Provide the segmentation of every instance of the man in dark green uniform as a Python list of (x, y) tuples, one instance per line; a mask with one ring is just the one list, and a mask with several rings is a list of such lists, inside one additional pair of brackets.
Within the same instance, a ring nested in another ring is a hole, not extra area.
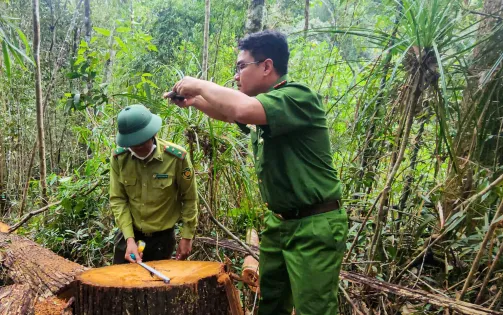
[[(183, 225), (181, 232), (181, 238), (176, 255), (176, 259), (185, 259), (191, 251), (192, 241), (197, 223), (197, 197), (196, 184), (191, 163), (184, 149), (174, 144), (155, 137), (162, 124), (161, 118), (153, 114), (143, 105), (133, 105), (125, 108), (118, 114), (118, 127), (117, 142), (120, 147), (115, 150), (111, 159), (110, 194), (110, 205), (121, 232), (117, 237), (114, 252), (114, 264), (132, 261), (130, 254), (135, 254), (138, 262), (154, 260), (170, 259), (176, 244), (173, 226), (181, 218)], [(136, 241), (143, 240), (146, 244), (144, 252), (139, 254)]]
[(172, 100), (180, 107), (194, 106), (211, 117), (228, 122), (237, 122), (241, 129), (251, 134), (258, 183), (263, 200), (270, 211), (266, 217), (260, 247), (260, 279), (261, 297), (258, 314), (290, 314), (294, 305), (298, 315), (338, 314), (337, 292), (341, 262), (344, 254), (347, 231), (347, 215), (341, 207), (341, 185), (333, 166), (325, 111), (320, 96), (306, 86), (288, 81), (286, 74), (289, 56), (288, 46), (284, 35), (273, 31), (265, 31), (247, 36), (239, 42), (239, 51), (235, 77), (239, 91), (223, 87), (213, 83), (186, 77), (173, 87), (173, 91), (186, 98), (182, 101)]

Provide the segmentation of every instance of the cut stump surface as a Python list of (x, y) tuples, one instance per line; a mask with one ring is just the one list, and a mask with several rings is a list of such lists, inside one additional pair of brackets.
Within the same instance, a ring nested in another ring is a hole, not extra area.
[(75, 305), (75, 314), (206, 314), (228, 314), (229, 306), (224, 285), (218, 282), (219, 277), (225, 273), (224, 265), (215, 262), (163, 260), (146, 263), (171, 279), (170, 284), (166, 284), (139, 265), (133, 264), (116, 265), (88, 270), (77, 277), (77, 291)]

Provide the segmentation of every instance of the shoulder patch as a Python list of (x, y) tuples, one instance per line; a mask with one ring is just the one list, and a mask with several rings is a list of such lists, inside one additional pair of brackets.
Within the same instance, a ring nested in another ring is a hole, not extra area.
[(169, 144), (165, 145), (164, 150), (165, 152), (170, 154), (182, 160), (184, 159), (187, 153), (183, 148), (177, 145), (172, 143), (167, 143)]
[(113, 152), (113, 156), (116, 157), (119, 155), (123, 154), (124, 153), (128, 152), (130, 151), (126, 148), (122, 147), (120, 147), (116, 148)]
[(279, 84), (274, 85), (273, 89), (276, 89), (286, 84), (287, 82), (287, 80), (284, 80), (278, 83)]

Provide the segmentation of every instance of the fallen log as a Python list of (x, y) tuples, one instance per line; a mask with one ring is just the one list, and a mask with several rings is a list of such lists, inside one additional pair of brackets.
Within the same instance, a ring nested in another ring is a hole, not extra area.
[(0, 233), (0, 269), (2, 275), (7, 277), (16, 284), (27, 284), (36, 296), (44, 298), (59, 294), (69, 287), (69, 285), (74, 279), (76, 275), (84, 271), (86, 268), (78, 264), (68, 260), (24, 237), (12, 234)]
[[(259, 284), (259, 261), (250, 255), (245, 256), (242, 268), (242, 278), (246, 279), (245, 283), (250, 283), (254, 284), (249, 288), (255, 293)], [(248, 229), (246, 237), (246, 243), (253, 246), (258, 247), (259, 243), (259, 239), (257, 231), (254, 229)]]
[[(386, 282), (370, 277), (361, 274), (344, 271), (341, 271), (340, 275), (340, 279), (369, 287), (377, 291), (395, 295), (408, 300), (418, 301), (424, 303), (428, 303), (439, 307), (443, 307), (462, 314), (473, 315), (503, 315), (503, 313), (498, 311), (493, 310), (474, 304), (460, 301), (437, 294), (431, 293), (423, 290), (413, 289), (398, 285)], [(242, 247), (239, 247), (237, 243), (231, 240), (219, 240), (218, 246), (238, 251), (244, 254), (250, 253)], [(211, 241), (207, 238), (199, 240), (209, 244), (216, 244), (215, 240)], [(258, 255), (259, 251), (255, 250), (254, 254)]]
[(26, 315), (33, 314), (33, 307), (35, 300), (35, 295), (29, 286), (20, 284), (15, 284), (0, 288), (0, 315), (4, 315), (21, 314)]
[(226, 291), (225, 283), (218, 279), (226, 273), (224, 265), (216, 262), (163, 260), (146, 263), (172, 280), (168, 285), (161, 280), (151, 276), (149, 272), (135, 264), (116, 265), (92, 269), (78, 275), (76, 279), (75, 314), (132, 314), (144, 314), (148, 315), (159, 314), (228, 314), (230, 310), (229, 298), (233, 296), (232, 292)]

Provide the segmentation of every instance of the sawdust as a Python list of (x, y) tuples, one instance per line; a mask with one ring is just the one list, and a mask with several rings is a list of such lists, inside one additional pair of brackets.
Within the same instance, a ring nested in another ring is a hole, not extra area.
[(68, 302), (66, 299), (62, 299), (57, 297), (51, 297), (37, 302), (35, 305), (34, 314), (37, 315), (47, 315), (62, 314)]
[[(135, 264), (123, 264), (110, 266), (88, 270), (77, 277), (78, 280), (90, 285), (105, 287), (153, 287), (166, 286), (163, 281), (154, 276), (153, 278), (149, 272), (139, 265)], [(191, 284), (196, 284), (200, 280), (208, 277), (217, 276), (224, 273), (224, 267), (221, 263), (202, 261), (187, 261), (163, 260), (145, 263), (171, 279), (170, 285)]]
[(6, 224), (2, 222), (0, 222), (0, 232), (5, 233), (7, 233), (9, 229), (9, 226)]

